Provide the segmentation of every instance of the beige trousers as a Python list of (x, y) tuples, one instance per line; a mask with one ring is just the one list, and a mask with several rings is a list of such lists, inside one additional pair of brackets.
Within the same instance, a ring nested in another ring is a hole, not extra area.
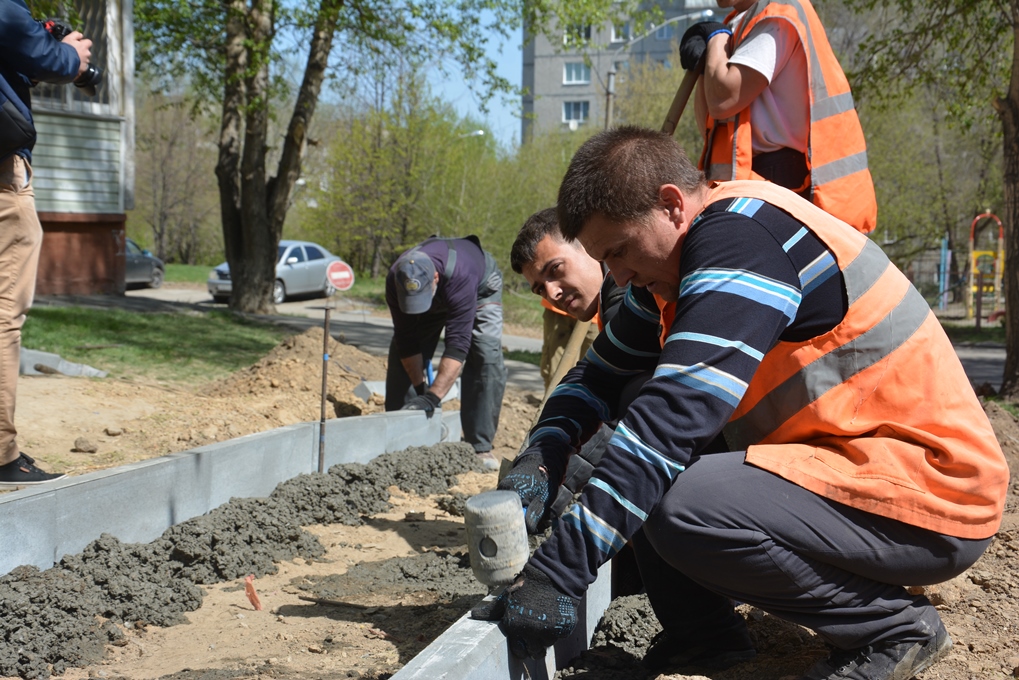
[[(542, 355), (540, 361), (540, 372), (545, 384), (546, 391), (557, 366), (563, 355), (577, 321), (575, 318), (554, 312), (544, 307), (543, 312), (543, 338)], [(581, 348), (580, 358), (583, 358), (599, 331), (597, 325), (592, 324)]]
[(34, 192), (31, 186), (31, 168), (24, 158), (16, 155), (0, 161), (0, 465), (13, 462), (19, 455), (14, 422), (16, 394), (20, 359), (21, 330), (33, 298), (43, 233), (35, 207)]

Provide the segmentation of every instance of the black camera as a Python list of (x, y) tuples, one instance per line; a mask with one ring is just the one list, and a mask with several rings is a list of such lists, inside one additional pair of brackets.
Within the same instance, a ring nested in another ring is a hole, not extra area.
[[(102, 70), (90, 63), (86, 70), (74, 79), (73, 84), (82, 90), (82, 92), (88, 96), (95, 96), (96, 92), (96, 87), (102, 82)], [(41, 23), (46, 29), (56, 40), (61, 41), (74, 30), (69, 26), (58, 19), (51, 18)]]

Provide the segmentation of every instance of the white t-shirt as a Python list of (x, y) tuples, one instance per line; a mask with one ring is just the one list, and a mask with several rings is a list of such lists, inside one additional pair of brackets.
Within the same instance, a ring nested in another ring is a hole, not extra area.
[[(809, 101), (806, 56), (792, 22), (779, 18), (766, 18), (759, 21), (731, 56), (728, 63), (744, 65), (764, 75), (770, 84), (750, 103), (753, 155), (788, 147), (806, 153), (809, 131)], [(736, 27), (743, 17), (741, 13), (729, 24)]]

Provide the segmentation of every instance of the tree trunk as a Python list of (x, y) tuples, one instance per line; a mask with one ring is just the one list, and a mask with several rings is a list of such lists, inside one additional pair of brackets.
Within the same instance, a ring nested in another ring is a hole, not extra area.
[(1006, 359), (1001, 392), (1004, 397), (1011, 401), (1019, 401), (1019, 239), (1017, 239), (1016, 226), (1019, 222), (1019, 0), (1011, 0), (1012, 22), (1014, 36), (1012, 70), (1008, 89), (1005, 97), (996, 100), (995, 107), (1002, 121), (1004, 137), (1003, 154), (1004, 171), (1003, 176), (1005, 207), (1003, 218), (1005, 238), (1005, 257), (1003, 283), (1005, 290)]
[(231, 307), (236, 310), (250, 313), (265, 314), (274, 312), (271, 294), (274, 281), (278, 239), (272, 234), (267, 206), (266, 190), (267, 186), (266, 163), (269, 111), (269, 64), (274, 18), (274, 0), (252, 0), (247, 17), (247, 50), (248, 67), (244, 81), (247, 102), (244, 123), (243, 149), (241, 153), (240, 182), (241, 255), (245, 266), (234, 276), (231, 263), (232, 292)]
[(276, 240), (278, 244), (293, 188), (299, 176), (307, 142), (307, 133), (313, 117), (328, 64), (339, 10), (343, 5), (343, 0), (322, 0), (319, 7), (306, 67), (284, 143), (276, 175), (270, 182), (267, 193), (269, 215)]
[[(242, 247), (244, 241), (241, 214), (240, 169), (242, 124), (241, 112), (245, 104), (244, 82), (243, 78), (247, 65), (247, 53), (244, 46), (247, 35), (245, 20), (246, 9), (244, 0), (228, 0), (226, 8), (225, 35), (225, 61), (224, 94), (218, 150), (216, 173), (220, 197), (220, 208), (225, 252), (235, 292), (238, 288), (237, 281), (242, 277), (245, 266)], [(238, 309), (236, 296), (231, 297), (231, 307)]]
[(274, 309), (271, 299), (279, 243), (292, 191), (300, 172), (309, 127), (324, 79), (341, 0), (321, 0), (305, 72), (283, 146), (276, 176), (267, 178), (266, 163), (269, 110), (269, 64), (274, 28), (275, 0), (254, 0), (247, 10), (244, 0), (229, 0), (226, 33), (226, 82), (217, 173), (219, 181), (224, 240), (232, 281), (231, 309), (253, 313), (271, 313)]

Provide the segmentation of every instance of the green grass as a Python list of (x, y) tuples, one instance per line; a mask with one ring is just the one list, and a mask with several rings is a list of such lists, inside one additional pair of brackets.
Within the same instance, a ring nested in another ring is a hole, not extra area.
[(337, 293), (338, 296), (356, 300), (376, 307), (381, 310), (386, 308), (385, 293), (385, 276), (373, 278), (362, 276), (355, 276), (355, 280), (354, 284), (350, 290)]
[(55, 353), (72, 362), (84, 363), (109, 372), (116, 377), (151, 379), (176, 383), (196, 384), (219, 378), (255, 362), (279, 342), (289, 332), (278, 327), (241, 318), (226, 312), (212, 312), (205, 314), (142, 314), (117, 310), (102, 310), (77, 307), (33, 308), (23, 330), (23, 347)]
[(954, 344), (958, 344), (966, 342), (992, 342), (1005, 344), (1005, 329), (1003, 325), (999, 323), (995, 323), (992, 325), (984, 325), (978, 332), (974, 325), (955, 325), (942, 321), (942, 325), (946, 333)]
[(207, 280), (212, 267), (201, 265), (167, 264), (165, 268), (165, 281), (169, 283), (205, 283)]
[(520, 361), (540, 367), (541, 352), (537, 352), (524, 350), (511, 350), (503, 349), (503, 355), (505, 359)]
[(504, 319), (506, 323), (532, 327), (540, 331), (542, 327), (543, 308), (540, 303), (540, 298), (525, 289), (521, 291), (516, 291), (509, 289), (504, 289), (503, 296)]

